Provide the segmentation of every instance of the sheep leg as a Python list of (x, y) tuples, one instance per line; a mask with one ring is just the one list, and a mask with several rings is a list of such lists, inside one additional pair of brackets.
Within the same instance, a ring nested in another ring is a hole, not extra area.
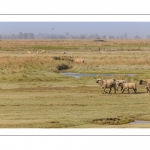
[[(114, 93), (116, 93), (116, 87), (114, 87)], [(117, 89), (117, 91), (118, 91), (118, 90)]]
[(125, 89), (125, 87), (122, 91), (123, 94)]
[(121, 92), (123, 88), (121, 85)]
[(103, 88), (103, 92), (107, 93), (108, 92), (104, 90), (107, 88)]
[(148, 87), (146, 87), (147, 91), (147, 93), (150, 92)]
[(128, 95), (130, 92), (129, 91), (129, 87), (128, 90)]
[(104, 90), (105, 94), (106, 93), (108, 92)]
[(110, 94), (111, 91), (111, 87), (109, 92)]
[(137, 89), (134, 89), (134, 92), (137, 93)]

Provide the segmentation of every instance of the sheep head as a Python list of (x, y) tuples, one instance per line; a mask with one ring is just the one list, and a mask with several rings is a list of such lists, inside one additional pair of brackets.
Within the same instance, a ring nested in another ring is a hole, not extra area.
[(96, 83), (98, 83), (102, 81), (99, 77), (96, 81)]

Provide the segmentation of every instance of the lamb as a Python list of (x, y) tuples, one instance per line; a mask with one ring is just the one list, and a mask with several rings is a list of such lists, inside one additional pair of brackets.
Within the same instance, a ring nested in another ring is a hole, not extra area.
[(124, 80), (116, 80), (116, 90), (118, 91), (119, 86), (121, 86), (121, 92), (123, 88), (120, 84), (121, 83), (126, 83), (126, 81)]
[(119, 83), (119, 86), (123, 87), (122, 92), (122, 94), (125, 90), (126, 88), (128, 91), (128, 95), (129, 93), (129, 89), (133, 89), (136, 94), (137, 92), (136, 83)]
[(72, 62), (79, 63), (85, 63), (84, 59), (77, 58), (72, 60), (74, 61)]

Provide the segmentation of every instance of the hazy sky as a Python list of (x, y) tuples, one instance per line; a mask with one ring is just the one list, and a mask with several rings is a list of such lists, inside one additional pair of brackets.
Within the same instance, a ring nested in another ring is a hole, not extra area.
[(123, 35), (126, 33), (129, 38), (131, 38), (137, 35), (141, 36), (142, 38), (146, 38), (148, 34), (149, 36), (150, 34), (150, 22), (0, 22), (0, 34), (17, 34), (20, 32), (24, 32), (22, 33), (28, 32), (26, 33), (31, 33), (31, 32), (35, 34), (42, 33), (46, 33), (53, 34), (51, 33), (60, 34), (65, 34), (67, 33), (75, 35), (85, 34), (88, 35), (92, 34), (105, 35), (109, 36), (110, 35), (118, 36)]

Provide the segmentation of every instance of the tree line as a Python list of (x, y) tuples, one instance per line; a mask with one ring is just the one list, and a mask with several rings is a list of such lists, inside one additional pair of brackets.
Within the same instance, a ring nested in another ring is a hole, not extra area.
[[(40, 33), (35, 35), (34, 33), (25, 33), (21, 32), (17, 34), (10, 34), (8, 35), (4, 34), (0, 34), (0, 39), (105, 39), (103, 40), (108, 39), (133, 39), (129, 37), (128, 37), (127, 33), (126, 33), (122, 35), (117, 36), (111, 35), (104, 35), (92, 34), (88, 35), (86, 34), (74, 35), (67, 33), (63, 35), (64, 34), (58, 34)], [(141, 36), (137, 35), (136, 35), (132, 38), (135, 39), (142, 39)], [(148, 36), (144, 38), (150, 39), (150, 35), (147, 35)]]

